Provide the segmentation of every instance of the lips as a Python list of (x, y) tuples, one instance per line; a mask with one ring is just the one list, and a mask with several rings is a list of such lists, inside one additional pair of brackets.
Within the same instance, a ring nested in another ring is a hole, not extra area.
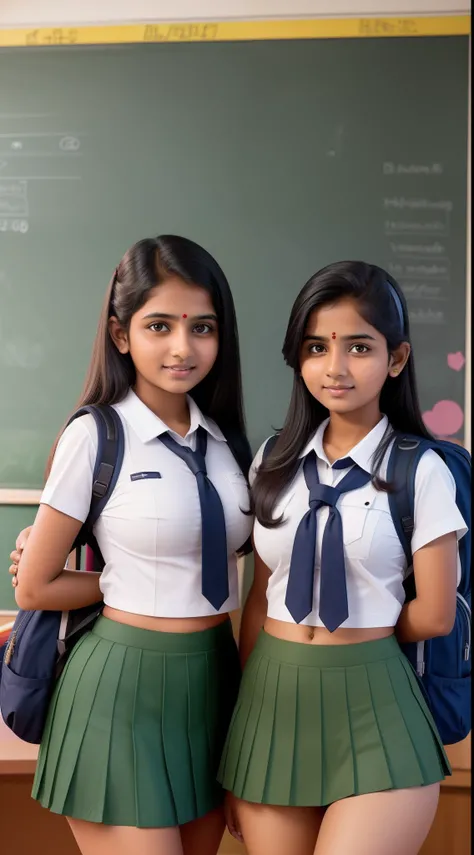
[(165, 364), (164, 368), (168, 370), (172, 370), (178, 372), (187, 372), (194, 369), (196, 367), (194, 366), (173, 365), (167, 366)]

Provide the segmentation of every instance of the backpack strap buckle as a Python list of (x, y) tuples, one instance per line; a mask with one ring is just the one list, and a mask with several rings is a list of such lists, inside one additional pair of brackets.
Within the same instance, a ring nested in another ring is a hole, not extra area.
[(99, 468), (96, 479), (93, 484), (92, 493), (96, 498), (103, 498), (106, 494), (109, 487), (112, 476), (114, 472), (114, 466), (110, 464), (102, 462)]
[(402, 451), (409, 451), (414, 450), (420, 446), (420, 440), (413, 438), (402, 437), (398, 442), (398, 448)]

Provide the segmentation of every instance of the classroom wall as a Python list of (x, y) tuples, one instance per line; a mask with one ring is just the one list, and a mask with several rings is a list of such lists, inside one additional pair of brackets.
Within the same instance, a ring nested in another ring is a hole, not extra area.
[(470, 12), (470, 0), (103, 0), (99, 3), (94, 0), (50, 0), (0, 0), (0, 26), (106, 22), (151, 19), (182, 19), (221, 18), (284, 17), (342, 15), (380, 15), (465, 14)]

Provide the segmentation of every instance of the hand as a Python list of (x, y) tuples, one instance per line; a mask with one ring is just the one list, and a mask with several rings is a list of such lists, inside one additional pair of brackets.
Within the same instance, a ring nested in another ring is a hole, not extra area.
[(22, 552), (30, 535), (32, 526), (30, 526), (20, 532), (16, 540), (15, 550), (10, 553), (10, 558), (12, 562), (9, 568), (9, 572), (12, 577), (12, 586), (15, 588), (18, 584), (17, 573), (18, 575), (18, 567)]
[(242, 844), (244, 841), (243, 836), (241, 832), (237, 814), (235, 797), (229, 792), (226, 793), (224, 806), (226, 823), (229, 833)]

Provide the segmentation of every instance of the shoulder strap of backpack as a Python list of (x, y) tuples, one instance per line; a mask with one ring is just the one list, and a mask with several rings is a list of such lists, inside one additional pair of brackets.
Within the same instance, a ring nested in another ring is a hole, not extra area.
[(398, 435), (395, 439), (389, 459), (387, 470), (387, 481), (391, 484), (391, 489), (388, 495), (391, 514), (395, 528), (407, 560), (408, 568), (412, 565), (411, 539), (414, 527), (414, 503), (416, 470), (420, 458), (431, 444), (420, 437), (405, 435)]
[[(388, 493), (390, 510), (395, 527), (406, 556), (409, 568), (412, 563), (411, 541), (414, 525), (415, 478), (419, 460), (428, 449), (432, 449), (446, 462), (449, 454), (451, 471), (455, 468), (464, 474), (470, 466), (470, 455), (464, 448), (456, 444), (441, 440), (432, 440), (409, 435), (398, 435), (395, 439), (389, 459), (387, 471), (387, 480), (392, 486), (392, 490)], [(463, 496), (459, 489), (460, 478), (458, 476), (456, 501), (465, 520), (470, 518), (470, 510), (466, 507), (470, 496)]]
[(102, 557), (96, 540), (93, 534), (93, 527), (106, 505), (115, 487), (122, 466), (124, 450), (124, 433), (121, 418), (115, 409), (108, 405), (89, 405), (81, 408), (71, 417), (68, 424), (85, 414), (92, 415), (96, 424), (98, 440), (97, 452), (94, 470), (90, 510), (87, 518), (83, 525), (73, 546), (74, 550), (79, 548), (86, 543), (91, 547), (98, 560), (103, 564)]

